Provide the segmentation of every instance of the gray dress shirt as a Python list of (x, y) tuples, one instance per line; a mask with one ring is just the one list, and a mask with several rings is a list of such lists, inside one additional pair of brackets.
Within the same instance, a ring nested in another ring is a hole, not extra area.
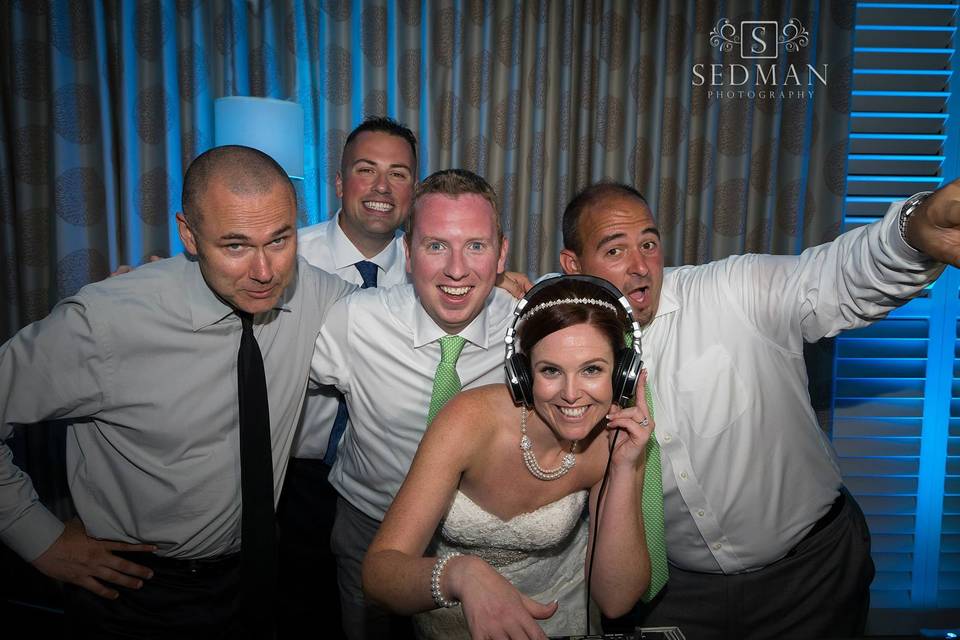
[[(0, 443), (11, 436), (13, 426), (53, 419), (71, 419), (67, 435), (67, 475), (74, 504), (91, 537), (158, 544), (162, 556), (203, 559), (239, 549), (241, 500), (236, 359), (242, 330), (238, 317), (207, 287), (197, 264), (181, 255), (87, 287), (57, 305), (48, 317), (24, 328), (0, 348)], [(254, 331), (263, 356), (268, 388), (273, 454), (275, 495), (279, 497), (294, 432), (302, 408), (314, 341), (331, 305), (356, 287), (298, 260), (298, 274), (273, 311), (256, 315)], [(27, 560), (34, 560), (60, 536), (63, 524), (40, 503), (28, 477), (12, 464), (10, 448), (0, 444), (0, 539)]]

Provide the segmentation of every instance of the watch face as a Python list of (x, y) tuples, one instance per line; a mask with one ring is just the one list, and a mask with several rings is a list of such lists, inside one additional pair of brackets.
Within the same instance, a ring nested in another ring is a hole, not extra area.
[(927, 198), (933, 192), (922, 192), (912, 196), (905, 202), (904, 207), (906, 209), (910, 209), (914, 208), (921, 202)]

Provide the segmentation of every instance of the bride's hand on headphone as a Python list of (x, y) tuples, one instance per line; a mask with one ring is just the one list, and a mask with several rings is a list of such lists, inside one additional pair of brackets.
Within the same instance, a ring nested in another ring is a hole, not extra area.
[(641, 400), (632, 407), (621, 408), (617, 405), (611, 405), (606, 427), (608, 439), (612, 440), (617, 429), (621, 430), (613, 454), (612, 464), (639, 466), (645, 458), (645, 450), (648, 440), (653, 437), (654, 421), (644, 400), (645, 396), (644, 390), (647, 382), (647, 373), (644, 369), (640, 375), (636, 397)]

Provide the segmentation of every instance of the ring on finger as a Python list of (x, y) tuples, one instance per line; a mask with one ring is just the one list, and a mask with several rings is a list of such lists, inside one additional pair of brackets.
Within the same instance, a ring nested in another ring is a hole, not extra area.
[(640, 425), (645, 427), (646, 426), (649, 424), (649, 421), (647, 417), (643, 417), (639, 422)]

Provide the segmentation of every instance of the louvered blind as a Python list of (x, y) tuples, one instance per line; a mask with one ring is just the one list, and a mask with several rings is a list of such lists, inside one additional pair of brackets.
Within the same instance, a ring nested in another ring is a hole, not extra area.
[[(957, 271), (952, 269), (920, 297), (873, 326), (843, 334), (837, 338), (832, 436), (847, 486), (858, 499), (870, 523), (877, 574), (871, 593), (871, 631), (893, 631), (883, 610), (898, 609), (927, 610), (960, 606), (960, 334)], [(956, 175), (959, 107), (950, 90), (957, 63), (955, 55), (958, 4), (947, 2), (870, 2), (857, 4), (853, 97), (844, 226), (848, 230), (880, 218), (891, 202), (941, 185), (944, 176)], [(913, 616), (909, 623), (923, 625), (923, 619)]]

